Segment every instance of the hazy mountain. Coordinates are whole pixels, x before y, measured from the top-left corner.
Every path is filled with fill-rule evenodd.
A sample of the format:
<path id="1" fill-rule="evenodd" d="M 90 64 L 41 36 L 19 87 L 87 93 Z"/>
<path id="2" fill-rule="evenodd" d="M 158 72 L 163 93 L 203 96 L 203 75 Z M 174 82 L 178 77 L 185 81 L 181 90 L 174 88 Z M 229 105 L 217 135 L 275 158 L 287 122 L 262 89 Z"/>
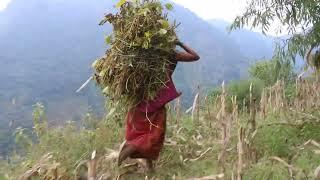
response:
<path id="1" fill-rule="evenodd" d="M 0 12 L 0 115 L 1 128 L 7 129 L 9 121 L 15 120 L 14 128 L 20 125 L 29 126 L 31 122 L 32 105 L 39 101 L 44 103 L 47 109 L 47 114 L 50 122 L 57 123 L 69 120 L 79 120 L 90 108 L 96 112 L 103 112 L 103 99 L 93 84 L 80 94 L 75 94 L 75 90 L 91 75 L 90 65 L 95 59 L 103 54 L 106 47 L 104 43 L 104 36 L 112 28 L 105 26 L 100 28 L 98 24 L 105 12 L 112 11 L 114 2 L 95 0 L 28 0 L 27 4 L 25 0 L 13 0 L 5 11 Z M 191 104 L 190 100 L 198 84 L 204 88 L 211 87 L 225 80 L 238 79 L 245 73 L 248 62 L 236 43 L 224 33 L 207 22 L 199 18 L 188 10 L 176 5 L 174 10 L 169 16 L 180 22 L 179 33 L 181 39 L 199 52 L 201 59 L 198 63 L 188 64 L 179 64 L 175 77 L 176 86 L 185 93 L 183 97 L 187 104 Z"/>
<path id="2" fill-rule="evenodd" d="M 247 58 L 251 60 L 263 59 L 267 59 L 271 58 L 273 54 L 274 44 L 274 40 L 275 38 L 270 36 L 266 36 L 260 33 L 244 29 L 237 30 L 230 33 L 229 33 L 227 29 L 231 24 L 223 20 L 220 20 L 216 19 L 214 20 L 210 20 L 209 23 L 210 23 L 221 31 L 227 36 L 234 42 L 237 44 L 240 50 L 245 56 Z"/>
<path id="3" fill-rule="evenodd" d="M 289 38 L 289 36 L 279 36 L 281 37 L 266 36 L 260 33 L 244 29 L 236 30 L 237 31 L 228 32 L 228 28 L 231 24 L 223 20 L 219 20 L 218 19 L 207 21 L 212 24 L 214 28 L 218 28 L 222 32 L 233 42 L 239 47 L 239 49 L 249 62 L 254 62 L 255 60 L 268 59 L 272 58 L 276 42 L 281 42 L 281 41 Z M 295 69 L 297 72 L 301 72 L 305 65 L 305 62 L 303 58 L 298 55 L 295 60 Z"/>
<path id="4" fill-rule="evenodd" d="M 22 0 L 14 0 L 5 11 L 0 14 L 2 23 L 0 31 L 0 56 L 1 60 L 0 65 L 0 80 L 2 83 L 0 90 L 1 103 L 5 104 L 0 113 L 1 119 L 8 119 L 6 114 L 11 112 L 5 108 L 13 109 L 5 105 L 10 101 L 15 100 L 16 114 L 25 115 L 14 117 L 15 120 L 30 119 L 31 105 L 38 101 L 44 102 L 49 108 L 48 112 L 50 117 L 56 120 L 71 120 L 73 115 L 87 110 L 88 105 L 92 105 L 96 102 L 89 102 L 92 98 L 87 95 L 75 95 L 74 90 L 90 75 L 90 62 L 98 56 L 102 54 L 104 49 L 103 40 L 103 29 L 97 26 L 99 19 L 107 9 L 111 7 L 111 3 L 96 3 L 99 1 L 92 1 L 90 2 L 82 0 L 64 1 L 52 0 L 48 1 L 30 0 L 26 3 Z M 55 109 L 55 111 L 50 111 L 50 109 Z"/>

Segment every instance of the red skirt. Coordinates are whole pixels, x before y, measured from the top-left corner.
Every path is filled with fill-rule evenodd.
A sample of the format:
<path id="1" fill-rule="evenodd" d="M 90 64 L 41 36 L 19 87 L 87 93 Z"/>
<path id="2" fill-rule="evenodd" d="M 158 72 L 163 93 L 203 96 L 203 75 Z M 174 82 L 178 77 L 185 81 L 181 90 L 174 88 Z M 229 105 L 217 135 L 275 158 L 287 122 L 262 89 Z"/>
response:
<path id="1" fill-rule="evenodd" d="M 143 158 L 147 159 L 156 160 L 159 156 L 161 150 L 165 139 L 166 123 L 166 110 L 164 106 L 156 111 L 151 113 L 147 113 L 139 111 L 138 109 L 131 111 L 127 114 L 126 125 L 126 144 L 131 145 L 136 148 L 136 152 L 129 157 L 134 158 Z"/>

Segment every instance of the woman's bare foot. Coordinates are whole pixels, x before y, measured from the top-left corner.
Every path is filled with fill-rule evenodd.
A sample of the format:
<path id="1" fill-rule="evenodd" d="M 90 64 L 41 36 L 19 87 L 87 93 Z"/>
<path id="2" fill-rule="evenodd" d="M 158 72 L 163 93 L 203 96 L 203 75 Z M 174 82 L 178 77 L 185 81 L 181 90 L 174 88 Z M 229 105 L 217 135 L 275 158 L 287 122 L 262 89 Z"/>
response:
<path id="1" fill-rule="evenodd" d="M 144 173 L 154 172 L 154 168 L 153 165 L 152 160 L 144 159 L 136 159 L 140 165 L 140 166 L 143 170 Z"/>
<path id="2" fill-rule="evenodd" d="M 146 169 L 148 173 L 151 172 L 151 173 L 154 172 L 154 168 L 152 160 L 148 159 L 146 161 Z"/>
<path id="3" fill-rule="evenodd" d="M 120 166 L 124 160 L 126 160 L 131 155 L 136 152 L 136 148 L 131 145 L 124 145 L 122 149 L 119 154 L 118 161 L 118 166 Z"/>

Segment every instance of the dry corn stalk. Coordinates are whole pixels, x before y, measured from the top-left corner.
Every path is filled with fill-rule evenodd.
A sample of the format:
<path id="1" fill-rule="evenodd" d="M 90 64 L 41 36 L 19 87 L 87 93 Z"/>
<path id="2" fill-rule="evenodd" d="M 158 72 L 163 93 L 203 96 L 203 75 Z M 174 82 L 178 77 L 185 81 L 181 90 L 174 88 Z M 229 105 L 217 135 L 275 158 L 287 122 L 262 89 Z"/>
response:
<path id="1" fill-rule="evenodd" d="M 175 108 L 176 114 L 176 122 L 178 126 L 179 126 L 181 115 L 181 100 L 179 97 L 176 102 Z"/>
<path id="2" fill-rule="evenodd" d="M 265 119 L 266 115 L 267 105 L 267 95 L 265 89 L 263 89 L 260 102 L 260 115 L 262 119 Z"/>
<path id="3" fill-rule="evenodd" d="M 250 115 L 251 126 L 251 130 L 253 133 L 256 129 L 256 110 L 255 103 L 256 105 L 256 101 L 255 98 L 252 102 L 252 104 L 250 106 L 250 110 L 251 114 Z"/>
<path id="4" fill-rule="evenodd" d="M 241 127 L 240 126 L 238 133 L 238 142 L 237 146 L 238 152 L 238 156 L 237 173 L 237 180 L 242 180 L 243 173 L 243 169 L 242 171 L 244 164 L 243 158 L 244 152 L 244 148 L 243 148 L 245 133 L 244 129 Z"/>
<path id="5" fill-rule="evenodd" d="M 252 106 L 253 102 L 253 97 L 252 93 L 253 83 L 251 83 L 249 89 L 249 102 L 250 108 Z M 252 113 L 251 108 L 250 110 L 250 116 Z"/>
<path id="6" fill-rule="evenodd" d="M 211 107 L 210 109 L 211 106 L 209 101 L 208 96 L 205 96 L 205 103 L 207 111 L 208 117 L 210 120 L 212 119 L 211 114 Z"/>
<path id="7" fill-rule="evenodd" d="M 58 169 L 60 165 L 60 164 L 55 162 L 51 162 L 51 161 L 53 157 L 51 153 L 48 153 L 41 158 L 37 164 L 32 167 L 32 169 L 31 169 L 26 172 L 21 176 L 17 179 L 22 180 L 28 180 L 37 178 L 48 179 L 48 180 L 61 179 L 66 178 L 62 175 L 58 174 Z"/>
<path id="8" fill-rule="evenodd" d="M 93 151 L 91 159 L 87 162 L 88 172 L 88 180 L 95 180 L 97 176 L 97 164 L 96 151 Z"/>
<path id="9" fill-rule="evenodd" d="M 198 97 L 196 111 L 197 112 L 196 119 L 197 123 L 199 123 L 200 117 L 200 113 L 201 99 L 201 89 L 199 85 L 197 89 L 198 89 Z"/>
<path id="10" fill-rule="evenodd" d="M 226 109 L 226 98 L 227 96 L 225 88 L 225 84 L 223 81 L 222 86 L 222 93 L 220 97 L 221 103 L 221 108 L 218 114 L 217 113 L 217 118 L 219 122 L 221 125 L 222 138 L 222 142 L 223 146 L 221 152 L 219 153 L 218 160 L 219 164 L 222 169 L 223 172 L 225 172 L 225 155 L 227 151 L 228 146 L 231 138 L 231 130 L 232 120 L 232 116 L 228 115 Z"/>
<path id="11" fill-rule="evenodd" d="M 318 167 L 317 167 L 314 173 L 315 180 L 320 180 L 320 166 Z"/>
<path id="12" fill-rule="evenodd" d="M 232 114 L 233 122 L 239 123 L 239 113 L 237 101 L 237 96 L 234 96 L 231 98 L 232 102 Z"/>
<path id="13" fill-rule="evenodd" d="M 200 108 L 197 106 L 199 106 L 198 102 L 199 104 L 199 93 L 197 93 L 194 99 L 193 105 L 192 108 L 192 119 L 194 123 L 195 121 L 195 116 L 199 117 L 198 116 L 198 110 L 196 109 Z M 197 123 L 199 119 L 197 119 L 196 121 Z M 197 116 L 196 114 L 197 112 Z"/>
<path id="14" fill-rule="evenodd" d="M 204 176 L 206 177 L 198 178 L 191 178 L 188 180 L 215 180 L 222 179 L 226 176 L 223 174 L 218 174 L 218 175 Z"/>

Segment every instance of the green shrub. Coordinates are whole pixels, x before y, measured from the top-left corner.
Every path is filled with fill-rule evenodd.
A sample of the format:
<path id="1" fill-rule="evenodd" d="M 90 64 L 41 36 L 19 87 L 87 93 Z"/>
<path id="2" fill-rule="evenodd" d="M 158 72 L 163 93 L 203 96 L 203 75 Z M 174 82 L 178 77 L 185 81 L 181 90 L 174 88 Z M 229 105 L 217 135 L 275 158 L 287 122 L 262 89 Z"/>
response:
<path id="1" fill-rule="evenodd" d="M 271 125 L 273 126 L 270 126 L 264 127 L 258 130 L 255 140 L 255 145 L 257 148 L 258 154 L 261 156 L 272 156 L 285 157 L 289 157 L 293 151 L 293 149 L 297 143 L 299 139 L 298 140 L 299 129 L 289 126 Z"/>
<path id="2" fill-rule="evenodd" d="M 308 122 L 310 123 L 304 123 L 303 127 L 301 129 L 300 134 L 299 134 L 301 138 L 305 141 L 309 140 L 311 139 L 316 141 L 320 141 L 320 132 L 319 134 L 320 127 L 320 123 L 314 123 Z"/>
<path id="3" fill-rule="evenodd" d="M 243 178 L 245 180 L 287 180 L 290 176 L 286 167 L 282 165 L 275 163 L 270 162 L 272 161 L 264 161 L 259 163 L 258 163 L 251 168 L 246 171 Z"/>
<path id="4" fill-rule="evenodd" d="M 288 62 L 282 62 L 276 59 L 272 59 L 270 60 L 266 60 L 257 62 L 257 63 L 252 65 L 249 69 L 249 73 L 251 78 L 254 78 L 262 80 L 265 84 L 266 86 L 270 86 L 274 85 L 277 81 L 278 80 L 283 80 L 287 83 L 289 84 L 294 81 L 295 74 L 294 71 L 292 63 Z"/>
<path id="5" fill-rule="evenodd" d="M 296 87 L 294 82 L 289 82 L 288 84 L 288 81 L 286 85 L 285 83 L 286 86 L 284 90 L 285 92 L 285 96 L 288 101 L 289 99 L 289 102 L 292 102 L 296 96 Z"/>
<path id="6" fill-rule="evenodd" d="M 49 128 L 45 116 L 45 107 L 38 103 L 34 107 L 33 115 L 34 121 L 34 127 L 31 135 L 27 130 L 21 128 L 16 130 L 16 147 L 18 148 L 13 154 L 17 158 L 11 158 L 11 162 L 10 164 L 13 168 L 11 175 L 18 176 L 25 172 L 40 160 L 46 154 L 51 153 L 54 161 L 59 162 L 66 171 L 66 175 L 72 177 L 74 172 L 75 167 L 79 161 L 89 159 L 92 151 L 96 150 L 100 154 L 106 154 L 106 148 L 113 149 L 117 148 L 118 144 L 123 140 L 123 136 L 122 127 L 121 129 L 115 121 L 99 121 L 90 116 L 90 123 L 94 122 L 87 127 L 81 128 L 74 122 L 67 122 L 63 128 Z"/>
<path id="7" fill-rule="evenodd" d="M 247 108 L 249 106 L 250 98 L 250 86 L 252 83 L 252 98 L 257 100 L 257 104 L 259 101 L 264 87 L 264 83 L 261 80 L 257 79 L 251 79 L 247 80 L 233 81 L 231 83 L 226 86 L 226 90 L 228 97 L 227 102 L 227 106 L 229 110 L 232 104 L 231 101 L 231 97 L 233 96 L 237 96 L 237 102 L 239 107 L 242 108 L 244 104 Z M 221 93 L 221 88 L 215 88 L 210 94 L 210 98 L 213 102 Z"/>
<path id="8" fill-rule="evenodd" d="M 309 150 L 305 149 L 296 156 L 293 162 L 294 165 L 300 169 L 311 178 L 313 176 L 313 172 L 319 165 L 320 160 L 320 156 L 313 152 Z"/>

